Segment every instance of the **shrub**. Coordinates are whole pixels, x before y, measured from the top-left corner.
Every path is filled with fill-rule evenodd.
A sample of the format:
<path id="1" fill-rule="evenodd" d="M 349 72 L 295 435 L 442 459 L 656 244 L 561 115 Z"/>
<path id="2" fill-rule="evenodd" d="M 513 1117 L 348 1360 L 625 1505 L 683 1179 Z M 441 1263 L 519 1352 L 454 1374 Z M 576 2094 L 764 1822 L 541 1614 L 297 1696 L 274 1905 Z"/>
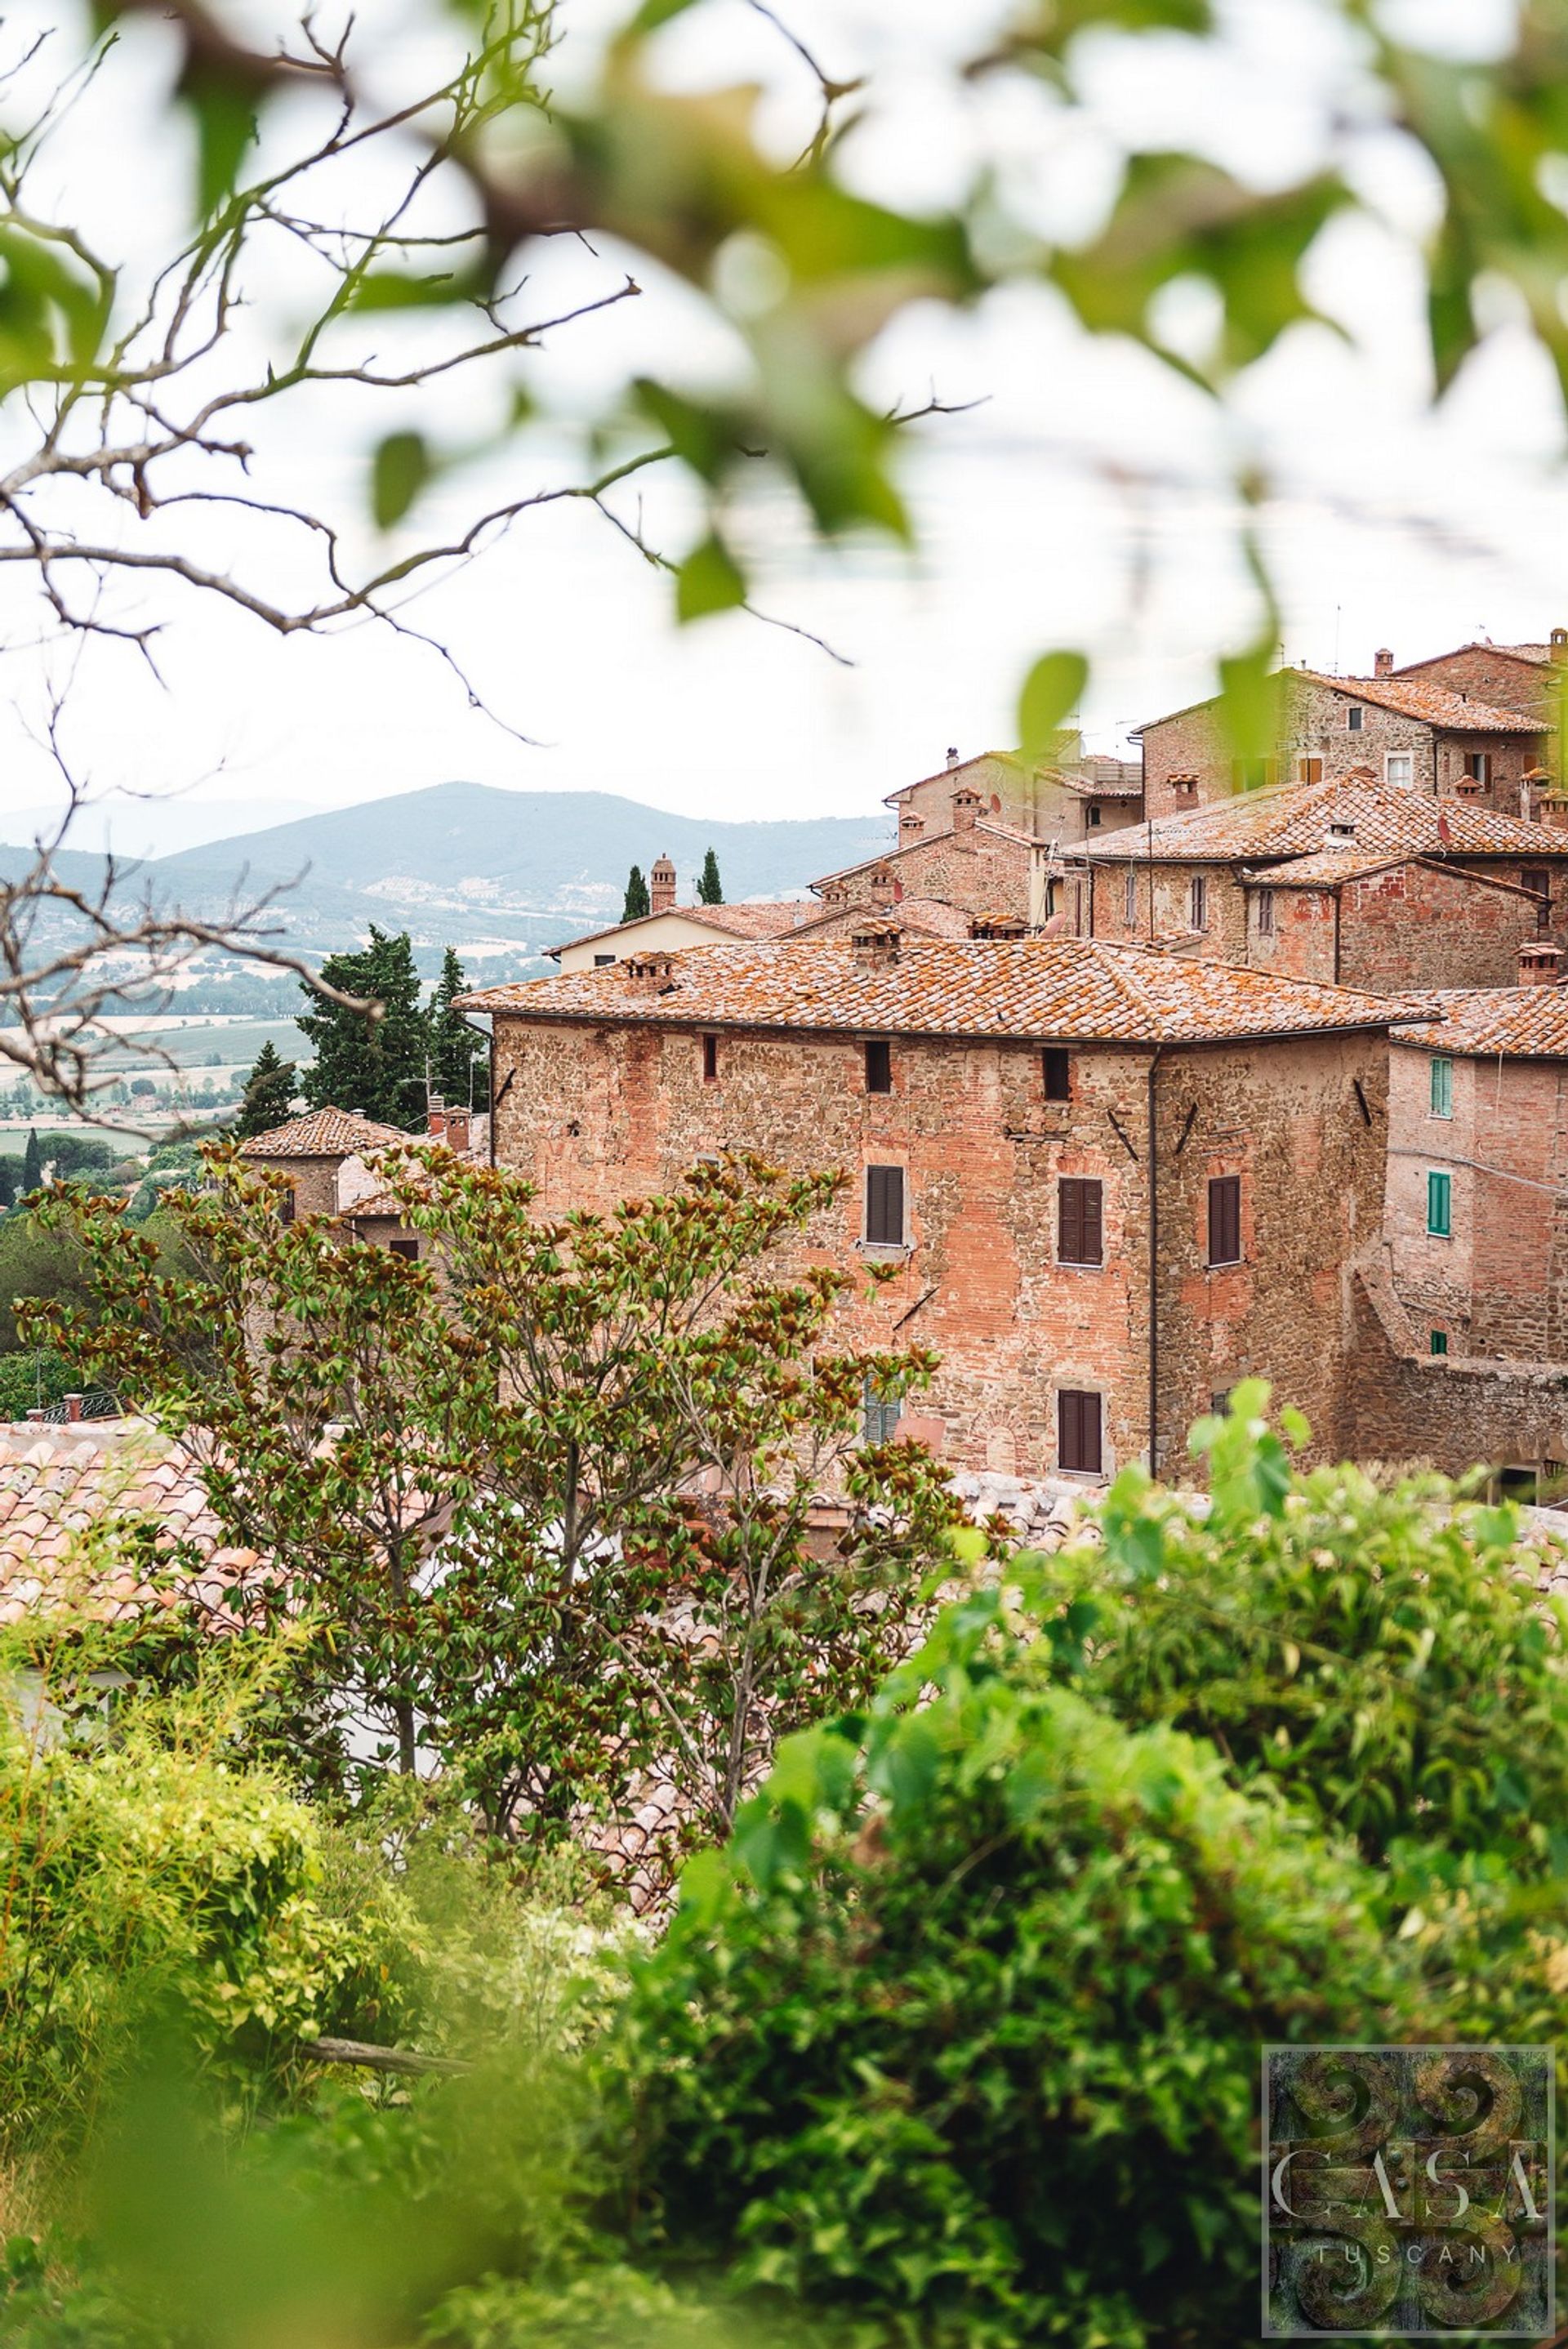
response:
<path id="1" fill-rule="evenodd" d="M 1378 1935 L 1367 1868 L 1278 1802 L 1237 1792 L 1212 1748 L 1162 1725 L 1131 1733 L 1069 1691 L 1039 1684 L 1032 1634 L 1012 1631 L 995 1591 L 950 1608 L 923 1651 L 889 1681 L 869 1717 L 791 1739 L 727 1852 L 694 1861 L 666 1945 L 640 1968 L 606 2073 L 614 2127 L 632 2144 L 626 2210 L 632 2239 L 867 2328 L 863 2337 L 956 2344 L 1250 2339 L 1257 2322 L 1254 2116 L 1259 2041 L 1399 2037 L 1412 1992 L 1408 1965 Z"/>
<path id="2" fill-rule="evenodd" d="M 68 1392 L 80 1390 L 86 1382 L 67 1361 L 49 1349 L 0 1353 L 0 1422 L 23 1420 L 30 1409 L 57 1403 Z"/>

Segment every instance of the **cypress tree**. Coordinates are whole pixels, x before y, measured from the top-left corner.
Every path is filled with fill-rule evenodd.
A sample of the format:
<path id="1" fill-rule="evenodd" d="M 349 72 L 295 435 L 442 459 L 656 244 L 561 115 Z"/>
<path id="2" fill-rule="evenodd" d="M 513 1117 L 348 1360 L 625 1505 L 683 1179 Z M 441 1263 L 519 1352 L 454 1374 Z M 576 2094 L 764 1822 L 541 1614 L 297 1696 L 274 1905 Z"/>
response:
<path id="1" fill-rule="evenodd" d="M 455 947 L 446 947 L 440 976 L 433 988 L 428 1016 L 431 1086 L 449 1106 L 486 1109 L 489 1098 L 488 1051 L 485 1039 L 470 1026 L 463 1014 L 452 1009 L 455 999 L 468 992 L 468 982 Z"/>
<path id="2" fill-rule="evenodd" d="M 696 889 L 697 902 L 716 906 L 725 902 L 717 857 L 711 845 L 707 852 Z"/>
<path id="3" fill-rule="evenodd" d="M 246 1080 L 233 1130 L 242 1139 L 267 1132 L 287 1121 L 298 1082 L 297 1064 L 294 1061 L 284 1061 L 270 1039 L 264 1042 Z"/>
<path id="4" fill-rule="evenodd" d="M 627 922 L 646 916 L 651 910 L 648 885 L 640 867 L 634 864 L 631 867 L 625 892 L 622 920 Z"/>
<path id="5" fill-rule="evenodd" d="M 0 1154 L 0 1214 L 15 1204 L 18 1190 L 16 1163 L 10 1154 Z"/>
<path id="6" fill-rule="evenodd" d="M 43 1181 L 43 1164 L 36 1130 L 33 1127 L 28 1133 L 24 1154 L 21 1186 L 22 1194 L 26 1195 L 40 1188 Z"/>
<path id="7" fill-rule="evenodd" d="M 411 1132 L 424 1127 L 428 1030 L 408 933 L 389 937 L 372 924 L 365 948 L 331 957 L 322 965 L 322 978 L 346 992 L 373 999 L 382 1007 L 379 1019 L 348 1009 L 304 989 L 313 1009 L 297 1016 L 296 1025 L 315 1048 L 315 1064 L 304 1071 L 300 1088 L 311 1107 L 336 1106 Z"/>

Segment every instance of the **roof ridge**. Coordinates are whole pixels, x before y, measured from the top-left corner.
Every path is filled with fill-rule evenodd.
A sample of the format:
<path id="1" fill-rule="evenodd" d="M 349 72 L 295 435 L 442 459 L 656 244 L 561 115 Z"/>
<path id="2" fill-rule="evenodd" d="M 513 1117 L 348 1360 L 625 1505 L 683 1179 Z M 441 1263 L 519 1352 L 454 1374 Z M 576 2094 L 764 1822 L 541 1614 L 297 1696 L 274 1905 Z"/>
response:
<path id="1" fill-rule="evenodd" d="M 1163 1025 L 1165 1013 L 1119 958 L 1130 954 L 1154 956 L 1156 950 L 1131 941 L 1119 942 L 1090 938 L 1078 941 L 1092 949 L 1095 957 L 1139 1009 Z M 1169 958 L 1161 957 L 1162 962 Z"/>

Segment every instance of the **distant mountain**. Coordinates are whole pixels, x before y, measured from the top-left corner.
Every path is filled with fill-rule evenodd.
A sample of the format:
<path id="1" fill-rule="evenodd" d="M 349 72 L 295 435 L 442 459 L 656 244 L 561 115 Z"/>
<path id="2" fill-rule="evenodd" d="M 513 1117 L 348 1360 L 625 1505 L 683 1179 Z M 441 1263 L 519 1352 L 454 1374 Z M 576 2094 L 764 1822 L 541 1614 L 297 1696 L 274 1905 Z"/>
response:
<path id="1" fill-rule="evenodd" d="M 294 942 L 313 947 L 348 944 L 371 920 L 392 931 L 408 928 L 417 942 L 546 944 L 619 915 L 629 865 L 647 868 L 664 852 L 676 862 L 682 900 L 691 899 L 706 850 L 714 847 L 728 899 L 800 894 L 813 878 L 875 854 L 892 841 L 888 816 L 734 823 L 684 818 L 609 793 L 514 792 L 466 782 L 452 782 L 297 820 L 158 858 L 139 868 L 138 881 L 191 912 L 213 915 L 240 895 L 290 883 L 279 910 Z"/>

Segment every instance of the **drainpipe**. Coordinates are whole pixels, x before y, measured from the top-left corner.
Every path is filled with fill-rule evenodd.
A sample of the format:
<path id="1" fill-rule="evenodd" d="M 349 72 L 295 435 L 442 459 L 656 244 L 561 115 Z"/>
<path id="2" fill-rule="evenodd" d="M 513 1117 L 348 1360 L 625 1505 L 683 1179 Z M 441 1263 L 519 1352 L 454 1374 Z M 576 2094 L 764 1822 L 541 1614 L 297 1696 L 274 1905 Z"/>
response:
<path id="1" fill-rule="evenodd" d="M 1336 987 L 1340 982 L 1341 958 L 1341 916 L 1342 890 L 1336 886 L 1333 892 L 1334 916 L 1333 967 L 1333 982 Z"/>
<path id="2" fill-rule="evenodd" d="M 1149 1377 L 1148 1398 L 1150 1475 L 1158 1475 L 1159 1343 L 1158 1333 L 1159 1288 L 1159 1203 L 1157 1139 L 1157 1074 L 1161 1048 L 1156 1045 L 1148 1070 L 1149 1308 Z"/>

